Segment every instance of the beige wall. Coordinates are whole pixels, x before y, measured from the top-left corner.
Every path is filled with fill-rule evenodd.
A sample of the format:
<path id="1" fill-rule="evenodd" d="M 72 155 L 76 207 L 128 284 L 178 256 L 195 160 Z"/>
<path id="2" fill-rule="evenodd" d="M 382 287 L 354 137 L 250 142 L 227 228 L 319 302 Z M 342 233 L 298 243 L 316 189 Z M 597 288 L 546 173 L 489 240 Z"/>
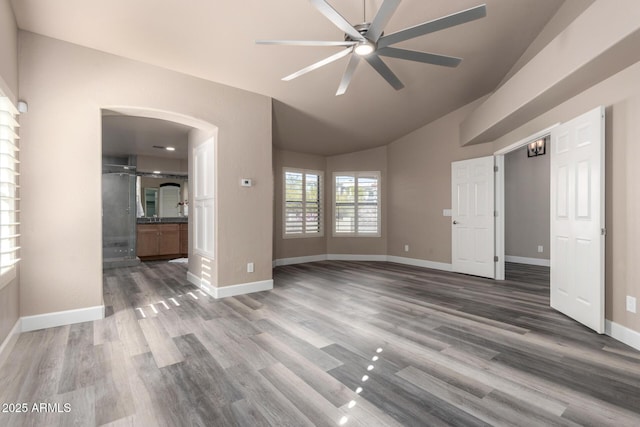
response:
<path id="1" fill-rule="evenodd" d="M 331 231 L 327 227 L 327 222 L 323 223 L 325 227 L 323 237 L 299 238 L 283 238 L 283 168 L 293 168 L 322 171 L 325 175 L 324 180 L 325 195 L 331 184 L 331 178 L 326 175 L 326 158 L 322 156 L 274 149 L 273 165 L 274 185 L 274 232 L 273 241 L 274 259 L 279 259 L 326 254 L 326 236 Z M 322 208 L 326 218 L 332 214 L 326 210 L 331 207 L 325 196 Z"/>
<path id="2" fill-rule="evenodd" d="M 389 183 L 387 195 L 388 225 L 389 232 L 388 255 L 446 263 L 451 263 L 451 218 L 443 216 L 443 209 L 451 209 L 451 162 L 493 154 L 491 147 L 485 144 L 463 148 L 459 147 L 459 124 L 478 105 L 476 101 L 433 122 L 388 145 Z M 409 245 L 409 252 L 404 252 L 404 245 Z"/>
<path id="3" fill-rule="evenodd" d="M 550 148 L 548 144 L 546 155 L 528 158 L 527 153 L 527 148 L 523 147 L 505 155 L 504 169 L 505 183 L 505 255 L 530 258 L 549 259 L 550 225 Z M 543 252 L 539 253 L 537 249 L 539 245 L 543 246 Z"/>
<path id="4" fill-rule="evenodd" d="M 17 26 L 12 8 L 9 0 L 0 0 L 0 92 L 9 97 L 13 102 L 17 102 L 18 90 L 18 62 L 17 58 L 18 46 L 18 33 Z"/>
<path id="5" fill-rule="evenodd" d="M 101 214 L 100 170 L 101 156 L 101 108 L 130 106 L 177 113 L 213 124 L 219 128 L 218 159 L 218 236 L 220 264 L 217 284 L 224 285 L 271 279 L 272 225 L 272 202 L 273 186 L 271 174 L 271 103 L 269 98 L 26 32 L 20 32 L 20 94 L 30 105 L 30 112 L 22 117 L 22 236 L 21 315 L 25 316 L 102 305 Z M 249 192 L 241 193 L 238 181 L 243 177 L 252 177 L 256 184 Z M 248 259 L 255 262 L 256 272 L 251 275 L 244 273 Z M 77 184 L 75 191 L 64 191 L 70 181 Z M 69 159 L 83 159 L 69 168 Z"/>
<path id="6" fill-rule="evenodd" d="M 0 94 L 8 97 L 14 102 L 16 102 L 18 93 L 18 66 L 17 43 L 17 28 L 12 9 L 9 0 L 0 0 Z M 18 280 L 14 279 L 4 285 L 0 284 L 0 345 L 6 339 L 19 317 L 19 289 Z"/>
<path id="7" fill-rule="evenodd" d="M 387 146 L 359 152 L 327 157 L 326 181 L 330 184 L 326 186 L 327 204 L 326 227 L 327 233 L 327 254 L 334 254 L 387 255 L 387 201 L 388 194 Z M 333 177 L 333 172 L 353 172 L 356 171 L 381 171 L 381 237 L 336 237 L 332 236 L 333 224 L 333 210 L 332 201 L 334 196 Z"/>

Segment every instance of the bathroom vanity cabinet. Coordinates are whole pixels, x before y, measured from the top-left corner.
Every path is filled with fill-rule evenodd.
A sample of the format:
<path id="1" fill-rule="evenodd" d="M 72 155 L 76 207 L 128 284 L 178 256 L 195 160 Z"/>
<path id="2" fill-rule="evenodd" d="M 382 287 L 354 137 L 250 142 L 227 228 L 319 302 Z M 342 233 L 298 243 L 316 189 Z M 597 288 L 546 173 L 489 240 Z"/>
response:
<path id="1" fill-rule="evenodd" d="M 184 223 L 151 223 L 137 224 L 137 255 L 141 260 L 164 259 L 187 257 L 188 238 L 188 224 Z"/>

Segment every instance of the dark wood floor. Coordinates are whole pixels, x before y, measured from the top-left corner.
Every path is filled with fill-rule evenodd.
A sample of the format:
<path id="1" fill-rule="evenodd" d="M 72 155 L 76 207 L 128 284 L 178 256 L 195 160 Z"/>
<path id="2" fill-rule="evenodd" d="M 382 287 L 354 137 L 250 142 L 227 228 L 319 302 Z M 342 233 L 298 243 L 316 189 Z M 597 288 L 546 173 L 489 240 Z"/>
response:
<path id="1" fill-rule="evenodd" d="M 104 297 L 108 316 L 102 320 L 22 334 L 5 364 L 0 369 L 0 402 L 5 410 L 17 409 L 5 405 L 27 403 L 27 413 L 0 413 L 0 425 L 221 426 L 309 426 L 368 426 L 585 425 L 640 426 L 640 353 L 608 337 L 597 335 L 548 307 L 548 268 L 508 266 L 504 282 L 386 263 L 348 262 L 323 262 L 276 268 L 274 291 L 218 300 L 207 297 L 185 281 L 185 265 L 158 262 L 104 271 Z"/>

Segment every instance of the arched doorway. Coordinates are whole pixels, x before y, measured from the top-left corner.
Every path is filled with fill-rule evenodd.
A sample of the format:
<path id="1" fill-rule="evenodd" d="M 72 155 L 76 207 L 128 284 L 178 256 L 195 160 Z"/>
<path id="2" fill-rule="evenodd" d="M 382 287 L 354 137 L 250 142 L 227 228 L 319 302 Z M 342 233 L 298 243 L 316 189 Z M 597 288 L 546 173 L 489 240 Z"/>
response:
<path id="1" fill-rule="evenodd" d="M 104 268 L 132 265 L 138 263 L 136 235 L 137 223 L 144 220 L 159 221 L 164 214 L 175 211 L 174 217 L 181 217 L 179 222 L 188 224 L 186 204 L 189 199 L 188 173 L 189 145 L 203 138 L 212 139 L 217 137 L 217 127 L 211 124 L 192 117 L 172 112 L 134 107 L 115 106 L 102 108 L 102 150 L 103 154 L 102 181 L 102 248 Z M 170 210 L 148 209 L 151 205 L 145 197 L 146 191 L 154 188 L 153 182 L 159 190 L 166 185 L 177 186 L 175 203 L 181 207 Z M 140 182 L 146 182 L 144 188 Z"/>

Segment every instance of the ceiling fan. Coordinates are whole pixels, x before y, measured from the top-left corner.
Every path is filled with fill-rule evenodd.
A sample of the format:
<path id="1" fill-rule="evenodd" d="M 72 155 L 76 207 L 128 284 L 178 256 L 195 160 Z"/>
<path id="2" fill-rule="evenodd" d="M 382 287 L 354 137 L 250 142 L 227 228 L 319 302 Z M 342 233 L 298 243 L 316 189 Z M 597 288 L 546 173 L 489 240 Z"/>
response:
<path id="1" fill-rule="evenodd" d="M 368 63 L 396 90 L 402 89 L 404 85 L 380 57 L 384 56 L 437 65 L 452 67 L 458 66 L 463 59 L 454 57 L 390 47 L 394 44 L 481 18 L 486 17 L 486 5 L 484 4 L 430 21 L 387 35 L 383 33 L 384 28 L 399 5 L 401 0 L 384 0 L 372 22 L 366 22 L 356 25 L 352 25 L 324 0 L 309 0 L 324 16 L 345 33 L 344 41 L 269 40 L 257 40 L 256 44 L 275 45 L 321 46 L 342 46 L 347 47 L 337 53 L 285 77 L 281 80 L 289 81 L 344 57 L 352 54 L 335 95 L 341 95 L 345 93 L 355 70 L 362 58 Z"/>

